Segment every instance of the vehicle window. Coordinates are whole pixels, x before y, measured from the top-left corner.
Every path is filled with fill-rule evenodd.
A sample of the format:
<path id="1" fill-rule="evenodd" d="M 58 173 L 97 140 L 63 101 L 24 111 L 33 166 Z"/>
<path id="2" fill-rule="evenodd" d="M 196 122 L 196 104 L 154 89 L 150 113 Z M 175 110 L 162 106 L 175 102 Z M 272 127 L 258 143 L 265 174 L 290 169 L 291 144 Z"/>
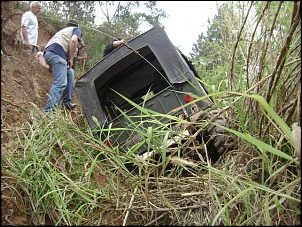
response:
<path id="1" fill-rule="evenodd" d="M 122 110 L 127 111 L 133 107 L 129 102 L 122 97 L 123 96 L 138 104 L 144 101 L 148 93 L 148 98 L 168 87 L 169 83 L 166 75 L 162 67 L 157 59 L 150 49 L 144 46 L 143 51 L 138 51 L 144 53 L 144 58 L 139 58 L 135 61 L 127 68 L 121 71 L 116 70 L 116 75 L 112 76 L 108 82 L 102 86 L 99 92 L 99 96 L 101 104 L 103 109 L 107 114 L 110 119 L 114 119 L 120 114 L 117 110 L 116 106 Z M 127 58 L 134 59 L 134 57 L 130 54 Z M 118 69 L 119 62 L 117 62 L 114 66 Z M 110 69 L 110 73 L 114 70 Z"/>

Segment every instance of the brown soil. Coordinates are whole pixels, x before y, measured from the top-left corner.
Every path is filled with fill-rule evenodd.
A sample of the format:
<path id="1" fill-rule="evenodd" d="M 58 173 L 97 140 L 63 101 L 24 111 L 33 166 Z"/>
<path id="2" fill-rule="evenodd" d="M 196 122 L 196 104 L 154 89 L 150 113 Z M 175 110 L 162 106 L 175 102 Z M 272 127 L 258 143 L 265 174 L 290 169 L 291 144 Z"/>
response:
<path id="1" fill-rule="evenodd" d="M 28 52 L 21 47 L 19 40 L 19 36 L 21 16 L 23 12 L 15 9 L 16 2 L 2 2 L 1 5 L 1 66 L 1 156 L 11 149 L 14 142 L 16 142 L 16 132 L 24 127 L 24 124 L 29 121 L 28 114 L 31 107 L 32 109 L 32 103 L 42 110 L 47 100 L 47 94 L 53 82 L 53 77 L 47 68 L 43 67 L 35 56 L 29 56 Z M 30 217 L 20 211 L 22 207 L 22 203 L 13 195 L 9 184 L 13 185 L 16 183 L 9 180 L 9 177 L 1 167 L 1 215 L 2 213 L 1 225 L 31 225 Z M 44 47 L 52 35 L 56 32 L 52 26 L 46 23 L 43 19 L 38 17 L 39 25 L 39 37 L 38 44 Z M 74 102 L 78 104 L 78 100 L 74 91 Z"/>

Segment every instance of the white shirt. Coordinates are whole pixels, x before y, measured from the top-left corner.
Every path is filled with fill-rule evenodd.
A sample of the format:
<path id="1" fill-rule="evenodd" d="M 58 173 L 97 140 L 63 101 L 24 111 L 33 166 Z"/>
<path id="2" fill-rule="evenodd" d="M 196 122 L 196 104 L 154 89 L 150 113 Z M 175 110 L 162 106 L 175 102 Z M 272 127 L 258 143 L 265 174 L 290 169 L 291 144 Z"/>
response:
<path id="1" fill-rule="evenodd" d="M 21 21 L 21 26 L 25 26 L 27 29 L 27 37 L 28 35 L 29 44 L 33 45 L 37 45 L 38 39 L 38 23 L 37 16 L 30 11 L 26 11 L 22 16 Z M 21 32 L 21 38 L 23 43 L 24 43 L 24 39 L 22 33 L 22 29 Z"/>

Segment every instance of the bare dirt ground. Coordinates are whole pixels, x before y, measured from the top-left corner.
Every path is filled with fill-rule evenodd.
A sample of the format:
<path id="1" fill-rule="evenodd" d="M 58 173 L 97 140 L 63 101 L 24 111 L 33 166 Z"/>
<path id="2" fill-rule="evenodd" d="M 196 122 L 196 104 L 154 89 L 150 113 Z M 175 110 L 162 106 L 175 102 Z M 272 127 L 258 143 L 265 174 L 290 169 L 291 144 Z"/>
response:
<path id="1" fill-rule="evenodd" d="M 29 121 L 28 117 L 29 109 L 33 106 L 29 103 L 34 103 L 38 108 L 42 109 L 46 103 L 48 93 L 53 81 L 53 76 L 46 68 L 39 64 L 38 59 L 34 56 L 29 56 L 26 50 L 23 49 L 18 41 L 18 33 L 19 33 L 22 11 L 14 9 L 15 2 L 2 2 L 1 5 L 1 92 L 1 157 L 11 147 L 12 143 L 16 141 L 16 132 L 24 127 L 24 123 Z M 30 217 L 21 212 L 22 204 L 18 199 L 13 196 L 12 192 L 9 188 L 2 184 L 4 177 L 7 184 L 8 178 L 2 168 L 1 175 L 1 225 L 12 225 L 16 226 L 23 225 L 31 225 Z M 44 46 L 55 32 L 54 28 L 42 19 L 38 17 L 39 25 L 39 37 L 38 44 Z M 74 93 L 74 102 L 78 104 L 75 92 Z M 16 182 L 11 182 L 12 185 Z"/>

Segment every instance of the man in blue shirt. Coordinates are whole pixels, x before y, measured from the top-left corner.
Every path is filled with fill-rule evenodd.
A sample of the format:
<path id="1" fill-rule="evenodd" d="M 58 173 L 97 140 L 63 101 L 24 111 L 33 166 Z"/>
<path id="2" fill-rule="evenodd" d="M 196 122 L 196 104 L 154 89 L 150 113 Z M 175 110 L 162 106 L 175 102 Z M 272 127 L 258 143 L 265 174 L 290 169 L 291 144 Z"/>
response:
<path id="1" fill-rule="evenodd" d="M 77 106 L 72 103 L 73 87 L 73 83 L 74 73 L 72 68 L 74 63 L 74 53 L 76 52 L 77 44 L 83 42 L 82 37 L 82 33 L 78 27 L 78 22 L 75 20 L 70 20 L 67 24 L 66 28 L 62 29 L 53 36 L 46 45 L 44 51 L 44 57 L 46 62 L 52 70 L 52 74 L 54 78 L 54 82 L 50 89 L 49 96 L 46 105 L 43 110 L 44 113 L 49 112 L 53 112 L 58 106 L 62 99 L 62 105 L 67 109 L 73 109 Z"/>

